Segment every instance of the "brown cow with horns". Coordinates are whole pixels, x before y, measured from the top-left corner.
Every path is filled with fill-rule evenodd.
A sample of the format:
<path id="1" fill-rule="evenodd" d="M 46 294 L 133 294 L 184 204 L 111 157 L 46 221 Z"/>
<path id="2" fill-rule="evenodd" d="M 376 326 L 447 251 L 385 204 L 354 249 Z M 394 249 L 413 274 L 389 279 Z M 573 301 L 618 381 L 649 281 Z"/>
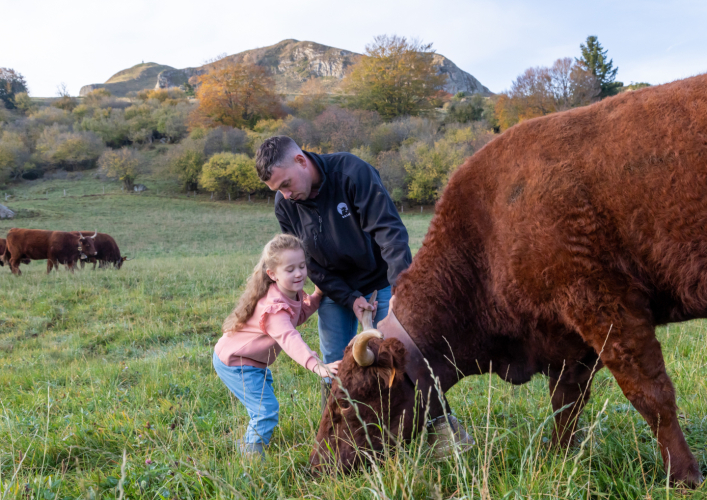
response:
<path id="1" fill-rule="evenodd" d="M 675 393 L 655 333 L 655 326 L 707 316 L 707 74 L 665 85 L 626 93 L 597 104 L 523 122 L 504 133 L 466 161 L 452 177 L 440 200 L 426 237 L 410 268 L 400 277 L 390 315 L 374 331 L 360 337 L 347 349 L 339 371 L 340 381 L 358 407 L 358 416 L 338 382 L 333 386 L 310 460 L 313 469 L 334 462 L 347 471 L 362 462 L 356 448 L 381 450 L 387 439 L 374 424 L 364 432 L 360 421 L 383 424 L 392 435 L 408 438 L 422 429 L 425 404 L 430 418 L 444 413 L 438 395 L 427 400 L 427 390 L 432 384 L 428 370 L 418 368 L 425 357 L 445 393 L 462 377 L 491 371 L 513 384 L 527 383 L 535 373 L 547 374 L 556 418 L 553 441 L 563 446 L 571 443 L 576 421 L 588 398 L 594 373 L 605 366 L 611 371 L 622 391 L 651 427 L 672 480 L 695 486 L 703 481 L 698 465 L 686 442 L 678 421 Z M 423 389 L 416 400 L 414 384 Z"/>
<path id="2" fill-rule="evenodd" d="M 11 228 L 7 235 L 6 243 L 7 247 L 6 252 L 10 253 L 9 264 L 13 274 L 20 275 L 19 264 L 27 259 L 36 260 L 47 260 L 47 273 L 50 273 L 54 266 L 58 272 L 59 264 L 64 264 L 73 273 L 76 264 L 80 259 L 96 255 L 94 242 L 97 232 L 92 236 L 85 237 L 78 232 L 66 232 L 31 229 Z"/>

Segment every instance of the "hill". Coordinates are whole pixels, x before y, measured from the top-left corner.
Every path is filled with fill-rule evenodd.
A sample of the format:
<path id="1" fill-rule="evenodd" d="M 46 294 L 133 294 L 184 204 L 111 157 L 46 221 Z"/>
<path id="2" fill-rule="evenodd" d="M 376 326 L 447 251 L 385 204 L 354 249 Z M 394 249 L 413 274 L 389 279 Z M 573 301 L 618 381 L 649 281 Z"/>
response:
<path id="1" fill-rule="evenodd" d="M 328 91 L 332 92 L 337 89 L 348 67 L 365 55 L 313 42 L 288 39 L 271 46 L 249 50 L 228 56 L 224 59 L 236 62 L 250 62 L 268 68 L 275 79 L 278 92 L 285 94 L 297 94 L 305 81 L 314 78 L 319 79 Z M 188 82 L 194 83 L 195 77 L 207 71 L 215 62 L 196 67 L 179 69 L 154 63 L 146 63 L 118 72 L 105 83 L 88 85 L 81 88 L 80 95 L 84 95 L 98 88 L 105 88 L 115 95 L 121 97 L 132 91 L 159 88 L 179 87 Z M 440 72 L 448 74 L 448 81 L 444 90 L 452 94 L 462 91 L 470 93 L 492 94 L 489 89 L 481 84 L 475 77 L 456 66 L 452 61 L 440 54 L 435 54 L 435 60 Z"/>
<path id="2" fill-rule="evenodd" d="M 100 88 L 104 88 L 110 91 L 114 96 L 124 97 L 130 92 L 135 92 L 147 89 L 154 88 L 154 83 L 160 74 L 165 71 L 175 70 L 170 66 L 150 62 L 138 64 L 130 68 L 120 71 L 112 76 L 104 84 L 94 84 L 83 86 L 80 91 L 79 95 L 83 96 L 94 90 Z"/>

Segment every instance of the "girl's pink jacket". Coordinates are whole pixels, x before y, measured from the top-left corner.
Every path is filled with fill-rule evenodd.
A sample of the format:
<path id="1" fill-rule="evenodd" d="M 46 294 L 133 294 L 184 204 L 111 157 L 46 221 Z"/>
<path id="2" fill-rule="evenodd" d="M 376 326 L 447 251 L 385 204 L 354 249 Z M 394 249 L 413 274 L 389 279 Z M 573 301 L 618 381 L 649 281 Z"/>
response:
<path id="1" fill-rule="evenodd" d="M 285 351 L 291 358 L 308 370 L 313 370 L 320 358 L 307 346 L 296 328 L 317 310 L 322 296 L 315 294 L 310 296 L 303 291 L 299 293 L 297 300 L 292 300 L 280 291 L 276 283 L 273 283 L 264 297 L 260 299 L 252 316 L 240 330 L 233 333 L 225 332 L 215 347 L 215 351 L 221 361 L 228 366 L 237 366 L 246 365 L 263 368 L 272 364 L 281 350 Z"/>

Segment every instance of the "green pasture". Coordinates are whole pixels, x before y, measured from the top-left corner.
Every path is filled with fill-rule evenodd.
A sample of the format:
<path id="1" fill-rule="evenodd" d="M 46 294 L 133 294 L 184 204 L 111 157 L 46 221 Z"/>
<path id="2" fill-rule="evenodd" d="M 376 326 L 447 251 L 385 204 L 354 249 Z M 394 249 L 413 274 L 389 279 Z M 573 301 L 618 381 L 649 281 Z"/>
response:
<path id="1" fill-rule="evenodd" d="M 546 379 L 539 376 L 524 386 L 514 387 L 494 376 L 470 377 L 451 390 L 448 397 L 459 418 L 475 436 L 478 446 L 469 454 L 435 462 L 419 440 L 392 451 L 370 468 L 350 476 L 311 477 L 306 465 L 319 419 L 319 381 L 283 354 L 272 369 L 280 405 L 280 421 L 265 463 L 245 461 L 235 454 L 233 442 L 243 432 L 248 415 L 217 378 L 211 366 L 212 347 L 220 336 L 220 324 L 231 308 L 264 243 L 278 231 L 270 201 L 213 202 L 207 197 L 185 197 L 171 182 L 147 182 L 150 190 L 142 194 L 122 194 L 119 185 L 87 177 L 81 180 L 36 181 L 13 188 L 6 204 L 19 213 L 15 221 L 0 221 L 0 237 L 11 227 L 101 231 L 114 235 L 123 253 L 135 258 L 119 270 L 84 270 L 72 275 L 64 269 L 46 276 L 44 261 L 22 266 L 23 276 L 14 278 L 5 266 L 0 273 L 0 498 L 45 499 L 83 498 L 178 499 L 207 498 L 281 499 L 296 498 L 354 499 L 473 498 L 704 498 L 706 489 L 685 492 L 668 486 L 654 437 L 605 369 L 597 375 L 592 398 L 581 420 L 582 446 L 561 452 L 548 447 L 552 417 Z M 682 427 L 704 473 L 707 468 L 707 331 L 702 320 L 659 330 L 668 369 L 676 387 Z M 432 214 L 404 214 L 414 252 L 419 247 Z M 305 340 L 317 349 L 316 315 L 302 329 Z"/>

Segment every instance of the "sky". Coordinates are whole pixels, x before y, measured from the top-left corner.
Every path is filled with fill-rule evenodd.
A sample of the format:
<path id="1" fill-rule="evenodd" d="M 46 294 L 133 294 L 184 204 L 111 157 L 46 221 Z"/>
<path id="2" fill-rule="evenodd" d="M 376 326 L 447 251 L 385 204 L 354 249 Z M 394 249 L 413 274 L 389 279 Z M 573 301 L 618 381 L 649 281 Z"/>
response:
<path id="1" fill-rule="evenodd" d="M 596 35 L 619 71 L 616 79 L 626 83 L 643 82 L 658 84 L 707 72 L 707 0 L 522 1 L 362 0 L 344 2 L 332 0 L 267 1 L 213 0 L 186 1 L 92 0 L 0 0 L 0 67 L 12 68 L 24 75 L 33 97 L 56 96 L 58 84 L 65 83 L 71 95 L 77 95 L 83 85 L 106 82 L 114 73 L 144 61 L 169 65 L 178 68 L 197 66 L 217 56 L 275 44 L 284 39 L 308 40 L 361 53 L 377 34 L 396 34 L 432 43 L 435 50 L 478 79 L 494 93 L 509 89 L 513 80 L 529 66 L 548 66 L 561 57 L 579 57 L 579 45 L 590 35 Z"/>

